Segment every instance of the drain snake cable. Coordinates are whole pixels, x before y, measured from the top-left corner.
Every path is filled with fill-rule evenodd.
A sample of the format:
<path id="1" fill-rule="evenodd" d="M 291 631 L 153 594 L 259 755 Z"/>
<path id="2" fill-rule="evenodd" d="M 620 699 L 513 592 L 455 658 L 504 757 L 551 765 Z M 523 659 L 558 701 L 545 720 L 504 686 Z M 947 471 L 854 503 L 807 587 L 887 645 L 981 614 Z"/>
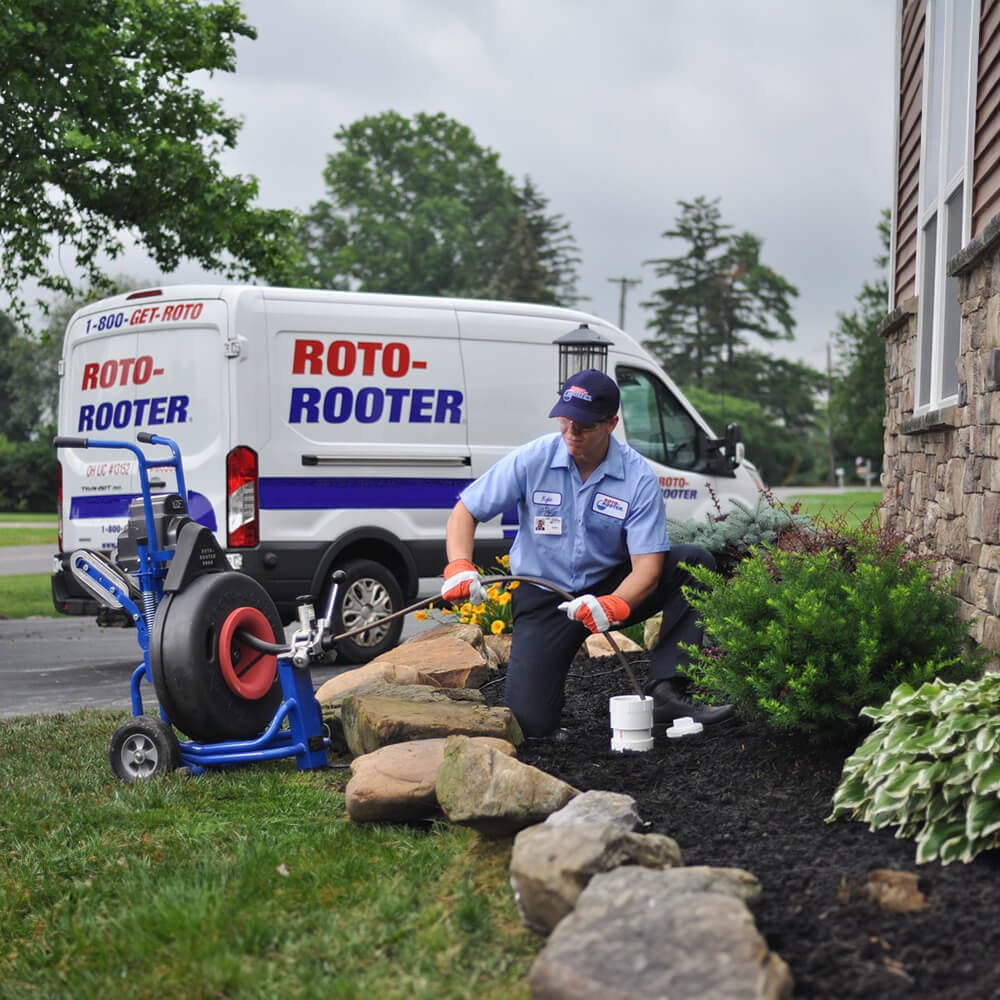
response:
<path id="1" fill-rule="evenodd" d="M 429 606 L 441 599 L 440 594 L 421 599 L 407 607 L 380 617 L 376 620 L 329 638 L 329 644 L 370 631 L 375 625 L 399 618 Z M 568 601 L 573 599 L 573 595 L 547 580 L 538 577 L 519 575 L 495 575 L 481 577 L 482 584 L 488 586 L 493 584 L 524 583 L 540 587 L 551 591 Z M 240 628 L 235 634 L 242 641 L 259 651 L 279 655 L 287 653 L 290 648 L 287 644 L 280 644 L 268 642 Z M 647 697 L 627 659 L 609 631 L 603 635 L 611 647 L 617 659 L 640 699 Z"/>

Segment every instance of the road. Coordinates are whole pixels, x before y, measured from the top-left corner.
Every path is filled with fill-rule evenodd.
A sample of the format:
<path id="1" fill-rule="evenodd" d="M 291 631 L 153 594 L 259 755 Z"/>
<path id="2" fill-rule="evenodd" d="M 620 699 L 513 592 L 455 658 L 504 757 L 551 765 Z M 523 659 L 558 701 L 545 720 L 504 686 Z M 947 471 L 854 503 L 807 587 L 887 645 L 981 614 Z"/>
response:
<path id="1" fill-rule="evenodd" d="M 92 618 L 60 617 L 0 621 L 0 718 L 76 711 L 82 709 L 131 710 L 130 677 L 143 658 L 133 629 L 99 628 Z M 0 548 L 0 575 L 50 573 L 54 551 L 53 545 Z M 317 687 L 334 674 L 347 668 L 335 665 L 312 670 L 313 680 Z M 142 688 L 146 712 L 157 710 L 152 688 L 144 684 Z M 421 580 L 421 596 L 431 596 L 439 583 Z M 408 616 L 403 632 L 404 639 L 422 627 Z"/>

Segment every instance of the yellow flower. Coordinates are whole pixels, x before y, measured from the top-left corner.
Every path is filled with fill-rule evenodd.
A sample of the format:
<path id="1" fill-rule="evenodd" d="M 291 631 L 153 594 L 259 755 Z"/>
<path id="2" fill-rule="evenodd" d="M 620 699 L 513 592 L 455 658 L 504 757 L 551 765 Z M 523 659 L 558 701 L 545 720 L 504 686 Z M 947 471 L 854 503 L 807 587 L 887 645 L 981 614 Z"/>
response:
<path id="1" fill-rule="evenodd" d="M 494 583 L 487 589 L 487 596 L 488 600 L 496 601 L 502 593 L 502 586 L 498 583 Z"/>
<path id="2" fill-rule="evenodd" d="M 510 593 L 504 592 L 496 597 L 495 602 L 497 604 L 500 606 L 505 606 L 510 603 L 512 599 Z"/>
<path id="3" fill-rule="evenodd" d="M 509 571 L 510 561 L 510 557 L 508 553 L 499 557 L 497 561 L 499 566 L 506 571 Z"/>
<path id="4" fill-rule="evenodd" d="M 418 621 L 423 622 L 428 620 L 430 616 L 426 610 L 419 610 L 414 613 L 414 618 Z"/>
<path id="5" fill-rule="evenodd" d="M 518 588 L 520 584 L 520 581 L 512 581 L 507 584 L 507 591 L 511 591 Z"/>
<path id="6" fill-rule="evenodd" d="M 499 619 L 495 619 L 491 626 L 491 632 L 495 635 L 499 635 L 503 633 L 506 627 L 505 622 Z"/>

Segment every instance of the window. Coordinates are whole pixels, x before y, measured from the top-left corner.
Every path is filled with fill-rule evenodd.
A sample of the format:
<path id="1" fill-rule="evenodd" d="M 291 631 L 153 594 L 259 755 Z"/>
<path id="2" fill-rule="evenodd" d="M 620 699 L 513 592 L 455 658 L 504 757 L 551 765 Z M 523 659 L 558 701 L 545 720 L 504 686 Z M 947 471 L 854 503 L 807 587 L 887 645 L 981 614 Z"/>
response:
<path id="1" fill-rule="evenodd" d="M 615 376 L 621 390 L 621 414 L 627 441 L 633 448 L 650 461 L 677 469 L 691 470 L 697 462 L 696 424 L 689 414 L 660 381 L 647 372 L 632 368 L 617 366 Z"/>
<path id="2" fill-rule="evenodd" d="M 958 390 L 957 361 L 960 345 L 960 316 L 956 278 L 947 276 L 947 263 L 970 239 L 971 199 L 970 195 L 972 112 L 976 62 L 974 50 L 979 13 L 977 0 L 928 0 L 924 54 L 922 164 L 919 205 L 918 274 L 919 312 L 916 409 L 926 409 L 954 403 Z"/>

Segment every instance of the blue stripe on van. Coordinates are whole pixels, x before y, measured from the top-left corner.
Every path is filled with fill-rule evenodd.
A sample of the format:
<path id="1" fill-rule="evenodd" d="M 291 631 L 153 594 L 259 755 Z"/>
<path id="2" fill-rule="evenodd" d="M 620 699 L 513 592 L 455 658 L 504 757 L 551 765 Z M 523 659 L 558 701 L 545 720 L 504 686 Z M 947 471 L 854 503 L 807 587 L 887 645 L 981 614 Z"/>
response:
<path id="1" fill-rule="evenodd" d="M 472 481 L 468 479 L 441 479 L 386 477 L 262 477 L 259 483 L 259 501 L 261 510 L 381 509 L 435 509 L 450 510 L 456 502 L 460 492 Z"/>
<path id="2" fill-rule="evenodd" d="M 127 519 L 130 502 L 142 494 L 117 494 L 101 496 L 79 496 L 71 498 L 69 506 L 69 516 L 71 520 L 106 519 Z M 189 491 L 188 507 L 191 518 L 214 532 L 218 526 L 212 505 L 204 495 L 194 491 Z"/>

